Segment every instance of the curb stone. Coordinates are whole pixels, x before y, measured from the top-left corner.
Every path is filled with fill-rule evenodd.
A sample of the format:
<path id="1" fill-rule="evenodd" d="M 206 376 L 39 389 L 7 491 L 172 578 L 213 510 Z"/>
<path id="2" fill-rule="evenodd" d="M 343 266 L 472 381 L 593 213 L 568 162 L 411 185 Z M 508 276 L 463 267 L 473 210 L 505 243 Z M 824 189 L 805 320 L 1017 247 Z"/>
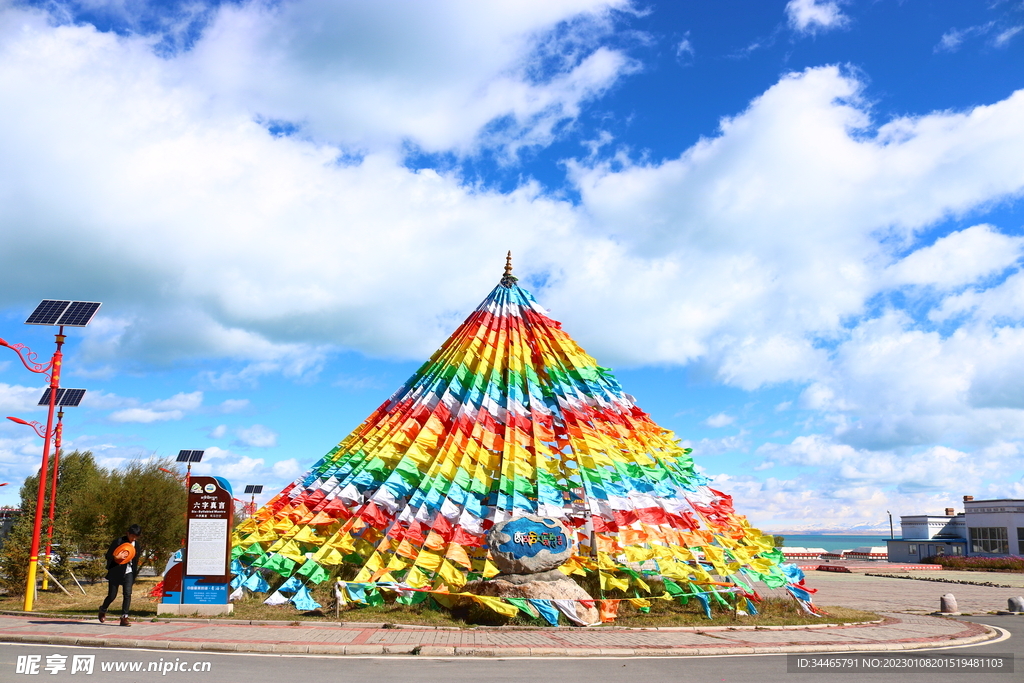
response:
<path id="1" fill-rule="evenodd" d="M 244 648 L 240 648 L 241 643 L 204 643 L 180 641 L 143 641 L 119 639 L 78 638 L 63 636 L 42 636 L 8 635 L 3 642 L 139 649 L 221 652 L 304 654 L 344 656 L 390 655 L 397 656 L 448 657 L 598 656 L 611 657 L 682 656 L 832 652 L 859 652 L 911 650 L 974 644 L 995 638 L 999 632 L 987 627 L 984 633 L 968 637 L 905 643 L 864 643 L 824 645 L 778 645 L 758 647 L 595 648 L 556 648 L 538 647 L 530 648 L 514 647 L 502 648 L 467 646 L 365 645 L 334 646 L 317 644 L 301 645 L 286 643 L 244 643 Z"/>

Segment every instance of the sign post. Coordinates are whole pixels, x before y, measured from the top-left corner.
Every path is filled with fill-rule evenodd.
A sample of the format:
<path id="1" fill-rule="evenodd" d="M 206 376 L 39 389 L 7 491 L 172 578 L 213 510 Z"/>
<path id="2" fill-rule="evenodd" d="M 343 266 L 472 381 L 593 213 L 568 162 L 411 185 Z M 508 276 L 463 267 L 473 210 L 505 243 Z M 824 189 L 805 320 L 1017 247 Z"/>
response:
<path id="1" fill-rule="evenodd" d="M 165 596 L 158 609 L 158 613 L 199 614 L 216 614 L 231 613 L 234 607 L 228 601 L 230 576 L 230 536 L 233 525 L 233 499 L 230 484 L 222 477 L 194 476 L 189 479 L 186 541 L 182 562 L 171 567 L 165 575 Z"/>

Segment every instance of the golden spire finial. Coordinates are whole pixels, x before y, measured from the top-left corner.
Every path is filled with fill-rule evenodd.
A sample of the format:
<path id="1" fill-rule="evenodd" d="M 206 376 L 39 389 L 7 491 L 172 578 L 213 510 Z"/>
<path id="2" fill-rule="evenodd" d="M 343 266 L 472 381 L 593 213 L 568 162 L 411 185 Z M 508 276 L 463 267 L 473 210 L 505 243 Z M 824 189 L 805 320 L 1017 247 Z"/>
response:
<path id="1" fill-rule="evenodd" d="M 507 254 L 505 267 L 504 269 L 504 273 L 501 279 L 500 284 L 505 287 L 511 287 L 519 279 L 512 275 L 513 266 L 512 265 L 512 253 L 510 249 Z"/>

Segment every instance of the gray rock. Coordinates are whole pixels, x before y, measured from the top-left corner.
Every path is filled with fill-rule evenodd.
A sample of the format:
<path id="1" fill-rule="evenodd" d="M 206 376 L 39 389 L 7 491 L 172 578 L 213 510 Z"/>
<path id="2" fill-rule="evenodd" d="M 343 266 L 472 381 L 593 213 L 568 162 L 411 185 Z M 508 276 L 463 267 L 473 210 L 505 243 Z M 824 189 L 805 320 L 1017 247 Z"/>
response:
<path id="1" fill-rule="evenodd" d="M 1008 599 L 1008 611 L 1015 612 L 1024 612 L 1024 597 L 1014 597 Z"/>
<path id="2" fill-rule="evenodd" d="M 502 574 L 537 574 L 555 569 L 569 559 L 573 553 L 573 531 L 557 519 L 545 517 L 522 516 L 495 525 L 488 534 L 488 544 L 494 563 Z M 537 534 L 547 537 L 542 541 L 526 542 L 523 529 L 532 528 Z M 557 539 L 560 543 L 552 543 L 551 538 Z"/>
<path id="3" fill-rule="evenodd" d="M 942 613 L 958 613 L 958 607 L 955 596 L 950 593 L 948 593 L 940 597 L 940 607 L 939 611 Z"/>
<path id="4" fill-rule="evenodd" d="M 541 581 L 560 581 L 565 579 L 566 575 L 556 569 L 548 571 L 534 574 L 503 574 L 493 577 L 493 580 L 501 580 L 518 585 L 530 582 Z"/>

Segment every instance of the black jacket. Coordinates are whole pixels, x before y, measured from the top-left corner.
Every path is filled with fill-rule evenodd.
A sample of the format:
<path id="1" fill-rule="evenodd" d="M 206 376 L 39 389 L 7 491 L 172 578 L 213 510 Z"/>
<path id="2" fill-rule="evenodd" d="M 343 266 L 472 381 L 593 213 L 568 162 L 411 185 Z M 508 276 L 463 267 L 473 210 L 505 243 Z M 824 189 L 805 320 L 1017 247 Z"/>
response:
<path id="1" fill-rule="evenodd" d="M 111 543 L 105 555 L 107 572 L 106 577 L 108 581 L 119 581 L 124 578 L 128 564 L 120 565 L 115 560 L 113 554 L 117 547 L 130 541 L 127 535 L 116 539 Z M 131 565 L 133 574 L 137 577 L 138 573 L 139 552 L 138 541 L 136 541 L 136 553 L 132 560 L 129 564 Z"/>

